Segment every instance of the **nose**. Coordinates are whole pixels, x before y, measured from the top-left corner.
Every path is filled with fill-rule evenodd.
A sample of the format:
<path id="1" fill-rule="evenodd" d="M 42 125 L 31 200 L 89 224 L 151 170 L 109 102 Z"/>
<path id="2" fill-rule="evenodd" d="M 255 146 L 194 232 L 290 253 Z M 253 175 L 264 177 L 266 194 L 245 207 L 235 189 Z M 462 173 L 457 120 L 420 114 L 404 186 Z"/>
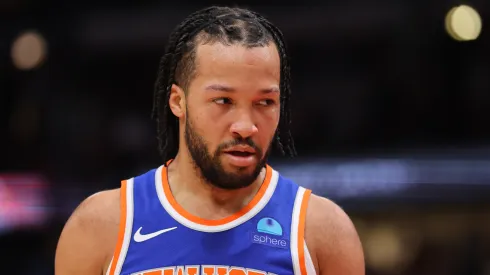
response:
<path id="1" fill-rule="evenodd" d="M 258 129 L 254 122 L 249 114 L 242 113 L 236 121 L 232 124 L 230 128 L 230 132 L 236 137 L 247 138 L 252 136 L 258 132 Z"/>

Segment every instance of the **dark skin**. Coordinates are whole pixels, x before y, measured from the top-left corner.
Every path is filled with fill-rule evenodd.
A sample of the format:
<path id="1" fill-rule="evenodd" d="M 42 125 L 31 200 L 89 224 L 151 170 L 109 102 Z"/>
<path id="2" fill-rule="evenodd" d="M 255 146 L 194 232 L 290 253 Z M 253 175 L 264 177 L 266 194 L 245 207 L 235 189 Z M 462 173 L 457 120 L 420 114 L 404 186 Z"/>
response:
<path id="1" fill-rule="evenodd" d="M 219 144 L 238 137 L 251 139 L 266 152 L 275 133 L 279 122 L 280 108 L 279 95 L 280 62 L 276 47 L 272 44 L 268 46 L 248 49 L 238 45 L 228 46 L 217 43 L 210 45 L 198 45 L 196 74 L 186 94 L 177 84 L 172 87 L 169 105 L 173 113 L 179 120 L 181 132 L 178 154 L 169 167 L 169 182 L 174 198 L 189 213 L 204 219 L 213 220 L 225 218 L 237 212 L 252 199 L 260 187 L 265 175 L 264 171 L 247 187 L 234 190 L 221 189 L 206 182 L 194 167 L 183 137 L 183 131 L 187 119 L 191 121 L 195 131 L 205 140 L 209 152 L 213 152 Z M 99 192 L 85 200 L 70 217 L 61 235 L 56 254 L 55 275 L 97 275 L 106 273 L 116 245 L 119 226 L 120 208 L 120 189 Z M 305 239 L 317 273 L 321 275 L 364 275 L 364 258 L 361 244 L 357 233 L 351 221 L 344 211 L 330 200 L 313 195 L 309 199 L 306 216 Z M 225 155 L 220 158 L 224 171 L 239 176 L 244 173 L 253 173 L 253 162 L 250 166 L 238 167 Z M 192 110 L 189 115 L 185 110 Z"/>

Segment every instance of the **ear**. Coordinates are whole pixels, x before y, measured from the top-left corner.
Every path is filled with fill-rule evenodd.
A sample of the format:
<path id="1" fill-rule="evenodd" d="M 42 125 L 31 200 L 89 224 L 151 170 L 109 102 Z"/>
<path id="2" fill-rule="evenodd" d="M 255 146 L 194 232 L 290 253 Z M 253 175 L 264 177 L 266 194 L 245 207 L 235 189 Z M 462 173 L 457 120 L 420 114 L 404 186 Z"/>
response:
<path id="1" fill-rule="evenodd" d="M 176 85 L 174 83 L 171 88 L 169 102 L 169 106 L 172 112 L 175 116 L 179 118 L 183 118 L 185 115 L 185 98 L 183 89 Z"/>

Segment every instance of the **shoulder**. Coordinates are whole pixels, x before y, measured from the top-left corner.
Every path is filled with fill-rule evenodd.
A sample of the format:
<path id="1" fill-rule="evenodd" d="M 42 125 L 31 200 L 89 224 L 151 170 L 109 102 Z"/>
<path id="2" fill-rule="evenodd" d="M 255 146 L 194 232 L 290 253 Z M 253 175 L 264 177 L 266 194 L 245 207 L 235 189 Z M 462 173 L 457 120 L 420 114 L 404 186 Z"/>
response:
<path id="1" fill-rule="evenodd" d="M 311 194 L 309 198 L 306 217 L 306 224 L 313 232 L 310 233 L 320 233 L 330 235 L 332 236 L 340 234 L 350 236 L 357 236 L 356 230 L 350 218 L 342 208 L 332 201 L 326 198 Z"/>
<path id="2" fill-rule="evenodd" d="M 59 238 L 56 254 L 55 268 L 57 275 L 70 274 L 101 274 L 103 269 L 105 269 L 109 262 L 116 244 L 119 228 L 120 212 L 120 199 L 121 193 L 120 189 L 114 189 L 96 193 L 85 199 L 76 209 L 72 214 L 66 223 Z M 77 262 L 83 262 L 85 265 L 73 265 Z"/>
<path id="3" fill-rule="evenodd" d="M 88 232 L 95 229 L 105 228 L 114 226 L 118 227 L 120 215 L 121 193 L 121 189 L 114 189 L 99 192 L 92 195 L 82 201 L 72 214 L 65 226 L 65 228 L 72 226 Z"/>
<path id="4" fill-rule="evenodd" d="M 362 247 L 359 237 L 354 225 L 349 217 L 344 210 L 331 200 L 314 195 L 309 196 L 308 206 L 306 212 L 305 238 L 317 271 L 320 275 L 325 274 L 354 274 L 359 275 L 364 274 L 364 259 Z"/>

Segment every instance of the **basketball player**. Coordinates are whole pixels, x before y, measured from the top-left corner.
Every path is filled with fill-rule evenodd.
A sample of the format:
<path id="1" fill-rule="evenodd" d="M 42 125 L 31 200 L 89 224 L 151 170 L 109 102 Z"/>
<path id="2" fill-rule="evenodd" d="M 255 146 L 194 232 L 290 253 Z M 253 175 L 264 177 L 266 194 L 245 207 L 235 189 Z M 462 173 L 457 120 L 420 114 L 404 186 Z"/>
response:
<path id="1" fill-rule="evenodd" d="M 291 96 L 290 85 L 290 70 L 284 41 L 281 32 L 261 15 L 245 9 L 222 7 L 212 7 L 194 13 L 182 22 L 171 35 L 165 55 L 161 59 L 155 91 L 154 112 L 157 118 L 160 148 L 165 164 L 142 175 L 123 181 L 120 189 L 100 192 L 83 201 L 65 225 L 58 244 L 55 267 L 57 275 L 141 274 L 148 275 L 246 275 L 287 274 L 364 275 L 363 251 L 356 231 L 347 215 L 333 202 L 315 195 L 285 178 L 266 164 L 271 147 L 278 147 L 283 153 L 294 155 L 295 151 L 289 128 Z"/>

